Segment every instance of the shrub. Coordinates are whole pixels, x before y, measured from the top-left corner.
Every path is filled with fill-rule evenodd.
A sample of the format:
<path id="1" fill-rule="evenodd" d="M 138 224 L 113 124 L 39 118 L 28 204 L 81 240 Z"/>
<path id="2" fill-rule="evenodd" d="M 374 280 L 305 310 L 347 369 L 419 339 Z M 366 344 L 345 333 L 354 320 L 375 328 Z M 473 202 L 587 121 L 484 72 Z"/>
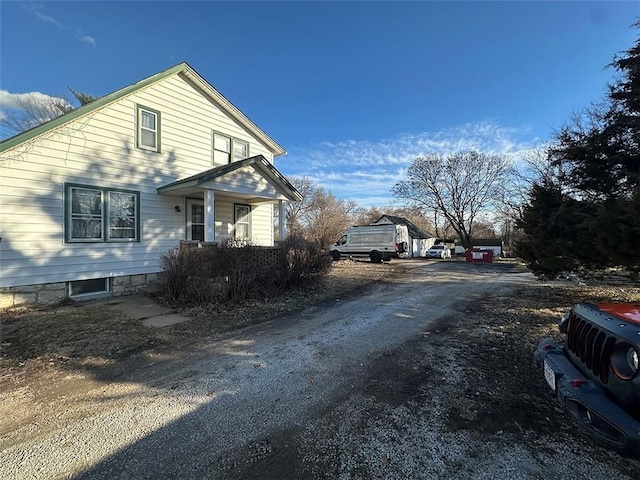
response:
<path id="1" fill-rule="evenodd" d="M 210 253 L 205 249 L 188 248 L 183 245 L 164 253 L 161 257 L 161 264 L 164 270 L 163 281 L 163 296 L 166 301 L 176 304 L 192 305 L 211 302 L 218 296 L 216 287 L 212 284 L 210 274 L 211 258 Z"/>
<path id="2" fill-rule="evenodd" d="M 331 257 L 316 244 L 298 237 L 291 237 L 282 242 L 280 249 L 266 249 L 244 242 L 229 240 L 217 245 L 209 245 L 199 248 L 185 244 L 162 255 L 161 260 L 164 271 L 163 298 L 169 303 L 185 306 L 200 305 L 210 303 L 233 303 L 250 298 L 261 298 L 279 293 L 284 289 L 314 282 L 328 272 L 332 263 Z"/>
<path id="3" fill-rule="evenodd" d="M 273 277 L 267 268 L 260 265 L 259 248 L 245 241 L 239 241 L 231 239 L 222 243 L 216 248 L 211 249 L 212 256 L 210 274 L 212 278 L 216 279 L 223 291 L 223 300 L 234 302 L 248 298 L 252 298 L 268 292 L 274 287 Z"/>
<path id="4" fill-rule="evenodd" d="M 322 249 L 318 243 L 312 242 L 301 237 L 293 236 L 284 240 L 280 246 L 283 250 L 282 263 L 282 270 L 279 282 L 281 287 L 288 288 L 306 283 L 317 281 L 328 272 L 332 264 L 332 258 Z"/>
<path id="5" fill-rule="evenodd" d="M 249 243 L 231 240 L 215 245 L 207 245 L 201 248 L 186 244 L 165 253 L 161 256 L 161 263 L 164 271 L 163 280 L 163 298 L 169 303 L 185 306 L 200 305 L 210 303 L 232 303 L 248 298 L 255 298 L 267 294 L 275 288 L 280 271 L 275 272 L 266 265 L 260 248 Z M 279 267 L 279 261 L 274 266 Z"/>

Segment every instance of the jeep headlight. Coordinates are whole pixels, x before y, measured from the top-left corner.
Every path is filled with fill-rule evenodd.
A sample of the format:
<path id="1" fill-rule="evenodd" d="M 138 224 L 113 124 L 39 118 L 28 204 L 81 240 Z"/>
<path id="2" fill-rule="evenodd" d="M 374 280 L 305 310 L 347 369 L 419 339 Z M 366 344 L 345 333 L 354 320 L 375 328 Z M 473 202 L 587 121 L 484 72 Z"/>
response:
<path id="1" fill-rule="evenodd" d="M 617 376 L 623 380 L 630 380 L 637 374 L 639 367 L 639 358 L 637 350 L 631 345 L 627 343 L 620 343 L 615 346 L 611 356 L 611 364 L 613 369 Z"/>
<path id="2" fill-rule="evenodd" d="M 631 369 L 634 373 L 635 374 L 638 370 L 639 363 L 638 354 L 636 350 L 632 347 L 628 349 L 627 356 L 627 361 Z"/>

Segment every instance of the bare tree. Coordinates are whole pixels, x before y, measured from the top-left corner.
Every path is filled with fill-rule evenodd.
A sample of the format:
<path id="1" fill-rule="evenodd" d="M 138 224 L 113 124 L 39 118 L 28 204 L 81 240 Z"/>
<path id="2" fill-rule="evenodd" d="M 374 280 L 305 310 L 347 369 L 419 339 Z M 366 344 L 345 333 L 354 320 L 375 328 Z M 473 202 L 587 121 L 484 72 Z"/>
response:
<path id="1" fill-rule="evenodd" d="M 351 223 L 353 213 L 356 208 L 355 201 L 347 201 L 337 198 L 331 193 L 316 185 L 308 178 L 293 177 L 288 179 L 305 198 L 299 202 L 292 202 L 287 204 L 287 226 L 290 235 L 299 235 L 319 243 L 322 247 L 326 247 L 335 241 Z"/>
<path id="2" fill-rule="evenodd" d="M 306 233 L 307 238 L 318 242 L 324 248 L 334 243 L 351 223 L 351 214 L 355 209 L 355 201 L 346 201 L 337 198 L 331 193 L 326 191 L 322 188 L 317 188 L 313 195 L 311 207 L 306 215 L 307 232 Z"/>
<path id="3" fill-rule="evenodd" d="M 69 99 L 64 96 L 51 96 L 37 92 L 33 92 L 21 94 L 14 94 L 4 91 L 0 91 L 0 124 L 2 128 L 1 139 L 13 136 L 51 120 L 71 111 L 74 107 Z M 76 91 L 70 87 L 68 88 L 81 106 L 90 103 L 97 98 L 88 94 Z"/>
<path id="4" fill-rule="evenodd" d="M 353 225 L 368 225 L 376 221 L 385 214 L 390 214 L 390 209 L 388 210 L 384 207 L 374 207 L 366 208 L 360 207 L 355 209 L 353 220 Z"/>
<path id="5" fill-rule="evenodd" d="M 504 155 L 491 155 L 473 151 L 464 151 L 443 156 L 439 154 L 432 154 L 416 159 L 407 171 L 408 180 L 397 183 L 393 188 L 394 195 L 411 203 L 439 213 L 443 216 L 459 237 L 466 248 L 471 246 L 471 236 L 474 224 L 479 214 L 495 205 L 503 196 L 505 178 L 510 169 L 510 161 Z"/>
<path id="6" fill-rule="evenodd" d="M 543 144 L 520 153 L 520 158 L 516 160 L 507 177 L 502 194 L 502 200 L 498 202 L 493 216 L 497 223 L 501 225 L 501 235 L 508 250 L 512 251 L 515 240 L 519 238 L 521 233 L 515 226 L 522 217 L 523 209 L 528 203 L 531 190 L 534 185 L 542 185 L 553 186 L 562 191 L 566 190 L 567 165 L 561 164 L 555 164 L 549 153 L 549 145 Z"/>
<path id="7" fill-rule="evenodd" d="M 70 111 L 73 108 L 69 102 L 63 98 L 59 97 L 52 97 L 35 92 L 25 94 L 20 94 L 14 95 L 2 102 L 4 107 L 0 119 L 0 124 L 3 128 L 3 137 L 7 137 L 12 136 L 37 126 Z M 10 94 L 4 94 L 5 99 Z"/>
<path id="8" fill-rule="evenodd" d="M 307 177 L 289 177 L 289 180 L 298 191 L 303 196 L 303 200 L 296 202 L 288 202 L 286 208 L 286 223 L 288 231 L 290 235 L 299 235 L 304 236 L 304 223 L 306 215 L 310 208 L 313 200 L 313 194 L 316 188 L 313 182 Z"/>
<path id="9" fill-rule="evenodd" d="M 433 232 L 434 229 L 431 221 L 428 220 L 420 207 L 414 205 L 400 208 L 396 206 L 388 206 L 364 208 L 356 208 L 354 215 L 354 224 L 361 225 L 366 225 L 374 222 L 384 215 L 390 215 L 404 218 L 412 223 L 428 232 Z"/>

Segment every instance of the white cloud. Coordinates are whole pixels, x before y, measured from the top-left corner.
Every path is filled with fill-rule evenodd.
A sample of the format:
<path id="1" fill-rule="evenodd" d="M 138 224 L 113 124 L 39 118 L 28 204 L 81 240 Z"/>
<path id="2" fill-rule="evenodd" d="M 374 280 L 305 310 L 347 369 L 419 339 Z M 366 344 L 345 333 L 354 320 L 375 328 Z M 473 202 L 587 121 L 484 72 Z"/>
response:
<path id="1" fill-rule="evenodd" d="M 337 142 L 323 142 L 308 148 L 292 148 L 289 155 L 276 161 L 278 168 L 287 176 L 307 177 L 340 198 L 354 200 L 362 207 L 391 205 L 395 199 L 390 191 L 396 183 L 406 178 L 406 170 L 416 158 L 431 153 L 448 154 L 456 151 L 472 149 L 491 154 L 506 154 L 515 159 L 541 142 L 538 138 L 522 139 L 527 136 L 528 129 L 509 127 L 489 122 L 482 122 L 434 132 L 408 133 L 375 142 L 346 140 Z"/>
<path id="2" fill-rule="evenodd" d="M 40 92 L 16 93 L 10 93 L 9 91 L 0 89 L 0 110 L 5 110 L 21 108 L 25 103 L 29 103 L 43 105 L 51 104 L 54 101 L 61 101 L 65 103 L 70 107 L 72 106 L 64 98 L 51 96 Z"/>
<path id="3" fill-rule="evenodd" d="M 59 28 L 64 29 L 65 27 L 59 22 L 54 18 L 46 15 L 36 10 L 33 10 L 34 15 L 36 16 L 40 19 L 45 22 L 50 23 L 58 27 Z"/>
<path id="4" fill-rule="evenodd" d="M 76 34 L 76 38 L 83 42 L 89 43 L 94 46 L 96 45 L 96 39 L 92 37 L 87 35 L 83 35 L 79 30 Z"/>
<path id="5" fill-rule="evenodd" d="M 52 16 L 44 13 L 44 6 L 40 3 L 22 3 L 23 7 L 30 13 L 40 20 L 53 25 L 62 30 L 69 31 L 69 28 Z M 83 42 L 88 43 L 94 46 L 96 45 L 96 41 L 94 37 L 82 34 L 78 29 L 75 35 L 77 39 Z"/>

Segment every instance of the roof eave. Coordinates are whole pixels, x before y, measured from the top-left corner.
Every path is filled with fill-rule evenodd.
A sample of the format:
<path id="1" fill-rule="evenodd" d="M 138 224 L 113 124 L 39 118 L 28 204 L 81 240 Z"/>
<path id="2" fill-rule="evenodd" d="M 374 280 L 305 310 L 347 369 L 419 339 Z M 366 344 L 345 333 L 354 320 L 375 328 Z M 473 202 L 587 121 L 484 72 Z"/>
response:
<path id="1" fill-rule="evenodd" d="M 291 201 L 301 201 L 303 198 L 302 194 L 262 155 L 257 155 L 223 166 L 214 168 L 186 178 L 157 188 L 156 191 L 159 194 L 166 194 L 187 188 L 198 187 L 232 171 L 248 166 L 254 166 L 261 170 L 262 174 L 270 177 L 275 183 L 280 185 L 280 188 Z"/>
<path id="2" fill-rule="evenodd" d="M 84 115 L 116 101 L 140 89 L 148 86 L 176 73 L 177 73 L 189 66 L 183 62 L 168 69 L 97 99 L 88 104 L 79 107 L 66 114 L 62 115 L 42 124 L 0 142 L 0 153 L 17 146 L 27 141 L 42 135 L 54 129 L 72 121 Z"/>
<path id="3" fill-rule="evenodd" d="M 242 125 L 248 129 L 257 137 L 270 148 L 274 156 L 278 156 L 286 154 L 286 150 L 267 134 L 214 87 L 186 63 L 186 67 L 183 71 L 187 77 L 195 83 L 218 103 L 222 105 L 230 114 L 238 119 Z"/>
<path id="4" fill-rule="evenodd" d="M 250 131 L 270 149 L 274 156 L 286 155 L 286 150 L 254 123 L 193 69 L 185 61 L 165 70 L 97 99 L 90 103 L 79 107 L 66 114 L 60 116 L 26 131 L 4 140 L 0 141 L 0 153 L 15 147 L 27 141 L 40 136 L 54 129 L 70 122 L 86 114 L 103 107 L 139 90 L 175 74 L 183 72 L 207 94 L 220 104 L 246 128 Z"/>

